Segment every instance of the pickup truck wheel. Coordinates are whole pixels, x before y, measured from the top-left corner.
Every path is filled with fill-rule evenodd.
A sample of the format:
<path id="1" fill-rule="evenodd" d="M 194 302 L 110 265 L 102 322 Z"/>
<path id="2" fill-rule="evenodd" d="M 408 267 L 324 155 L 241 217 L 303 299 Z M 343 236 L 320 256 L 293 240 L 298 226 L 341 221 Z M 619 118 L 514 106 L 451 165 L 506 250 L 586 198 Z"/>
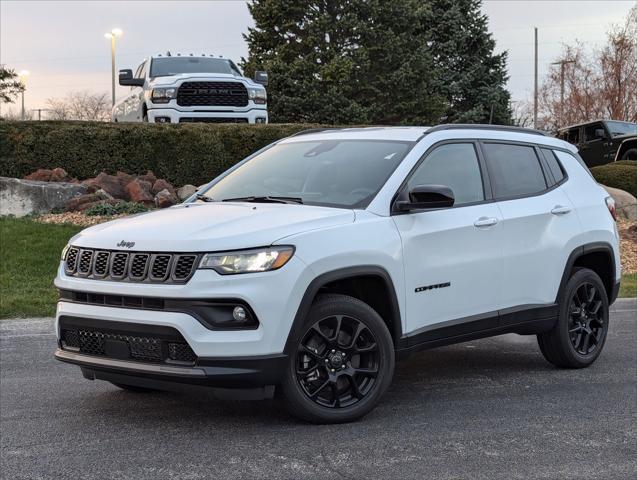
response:
<path id="1" fill-rule="evenodd" d="M 637 160 L 637 148 L 629 148 L 622 156 L 622 160 Z"/>
<path id="2" fill-rule="evenodd" d="M 554 327 L 548 332 L 538 335 L 538 342 L 542 353 L 549 362 L 559 367 L 570 368 L 582 368 L 591 365 L 601 353 L 607 336 L 609 317 L 609 306 L 605 287 L 597 274 L 589 269 L 582 268 L 575 271 L 569 280 L 559 301 L 559 317 Z"/>
<path id="3" fill-rule="evenodd" d="M 317 423 L 339 423 L 351 421 L 363 416 L 374 408 L 391 383 L 395 362 L 392 338 L 384 321 L 370 306 L 359 300 L 345 295 L 330 294 L 319 296 L 311 308 L 304 333 L 293 347 L 288 367 L 281 386 L 291 413 L 305 420 Z"/>

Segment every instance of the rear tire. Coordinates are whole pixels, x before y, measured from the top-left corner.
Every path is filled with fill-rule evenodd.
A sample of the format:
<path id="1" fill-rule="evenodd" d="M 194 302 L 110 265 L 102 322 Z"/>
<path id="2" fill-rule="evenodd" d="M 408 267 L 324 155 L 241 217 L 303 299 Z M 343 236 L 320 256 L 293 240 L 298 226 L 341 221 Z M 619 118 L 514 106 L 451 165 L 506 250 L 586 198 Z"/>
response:
<path id="1" fill-rule="evenodd" d="M 558 367 L 567 368 L 582 368 L 590 366 L 600 355 L 606 340 L 609 320 L 609 305 L 606 290 L 599 276 L 593 270 L 582 268 L 574 271 L 566 285 L 559 299 L 559 314 L 557 322 L 551 330 L 537 336 L 539 347 L 546 360 Z"/>
<path id="2" fill-rule="evenodd" d="M 306 320 L 304 332 L 292 347 L 288 364 L 281 387 L 290 412 L 297 417 L 311 422 L 328 424 L 353 421 L 369 413 L 379 402 L 392 380 L 395 362 L 392 338 L 386 325 L 378 313 L 365 303 L 352 297 L 338 294 L 320 295 L 312 306 Z"/>

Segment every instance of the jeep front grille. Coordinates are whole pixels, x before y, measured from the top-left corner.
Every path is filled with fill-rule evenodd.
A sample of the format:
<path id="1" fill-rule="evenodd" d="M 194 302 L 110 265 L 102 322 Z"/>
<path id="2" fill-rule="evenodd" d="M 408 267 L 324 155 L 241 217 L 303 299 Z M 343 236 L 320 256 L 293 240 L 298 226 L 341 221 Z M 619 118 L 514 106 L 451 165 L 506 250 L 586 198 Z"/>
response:
<path id="1" fill-rule="evenodd" d="M 177 97 L 177 104 L 181 106 L 220 106 L 243 107 L 248 106 L 248 93 L 244 84 L 240 82 L 204 82 L 185 82 L 178 88 Z"/>
<path id="2" fill-rule="evenodd" d="M 92 279 L 138 282 L 167 283 L 186 283 L 194 273 L 199 259 L 199 254 L 131 252 L 96 250 L 72 247 L 68 251 L 64 262 L 65 274 L 72 276 L 77 276 Z"/>

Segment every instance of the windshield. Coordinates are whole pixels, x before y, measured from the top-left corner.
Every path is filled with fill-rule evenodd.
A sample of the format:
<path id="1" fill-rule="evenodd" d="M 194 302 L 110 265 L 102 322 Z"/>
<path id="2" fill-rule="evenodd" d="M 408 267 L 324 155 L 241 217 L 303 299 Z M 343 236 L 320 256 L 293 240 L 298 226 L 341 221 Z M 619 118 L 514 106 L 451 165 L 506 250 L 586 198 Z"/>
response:
<path id="1" fill-rule="evenodd" d="M 304 204 L 351 208 L 365 208 L 377 193 L 413 145 L 411 142 L 361 140 L 324 140 L 278 144 L 257 155 L 220 180 L 203 194 L 215 201 L 247 197 L 286 197 L 300 199 Z"/>
<path id="2" fill-rule="evenodd" d="M 617 136 L 631 134 L 637 134 L 637 123 L 633 123 L 620 121 L 607 121 L 606 123 L 612 137 Z"/>
<path id="3" fill-rule="evenodd" d="M 190 57 L 165 57 L 161 58 L 153 58 L 151 65 L 150 77 L 170 76 L 183 73 L 218 73 L 236 75 L 242 75 L 229 59 Z"/>

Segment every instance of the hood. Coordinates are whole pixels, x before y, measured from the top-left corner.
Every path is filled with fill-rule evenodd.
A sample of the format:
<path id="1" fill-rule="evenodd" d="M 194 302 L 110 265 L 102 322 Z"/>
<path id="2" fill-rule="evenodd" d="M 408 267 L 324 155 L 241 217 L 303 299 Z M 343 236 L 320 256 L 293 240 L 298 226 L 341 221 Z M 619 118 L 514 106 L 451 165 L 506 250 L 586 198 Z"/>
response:
<path id="1" fill-rule="evenodd" d="M 235 81 L 252 84 L 253 82 L 246 78 L 229 74 L 219 73 L 182 73 L 177 75 L 156 77 L 150 81 L 149 85 L 152 87 L 172 86 L 183 81 L 212 81 L 216 80 L 227 81 Z"/>
<path id="2" fill-rule="evenodd" d="M 353 222 L 355 218 L 353 210 L 301 205 L 230 202 L 226 203 L 192 203 L 112 221 L 86 229 L 70 240 L 73 245 L 94 248 L 115 250 L 123 248 L 116 246 L 121 242 L 135 242 L 130 251 L 202 252 L 230 250 L 266 246 L 281 238 L 311 230 L 320 229 Z"/>

